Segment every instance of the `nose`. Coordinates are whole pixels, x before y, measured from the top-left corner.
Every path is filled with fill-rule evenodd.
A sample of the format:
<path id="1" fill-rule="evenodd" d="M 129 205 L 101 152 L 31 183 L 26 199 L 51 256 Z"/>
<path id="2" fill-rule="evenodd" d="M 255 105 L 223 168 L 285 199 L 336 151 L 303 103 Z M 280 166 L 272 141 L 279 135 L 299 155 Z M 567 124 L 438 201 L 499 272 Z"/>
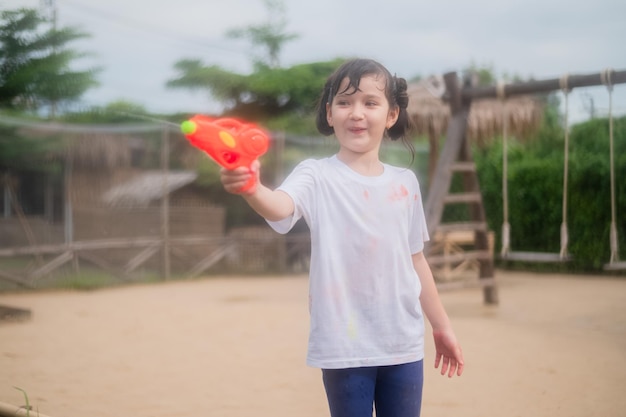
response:
<path id="1" fill-rule="evenodd" d="M 353 108 L 351 113 L 350 114 L 351 119 L 356 120 L 360 120 L 364 118 L 364 113 L 362 107 L 359 105 L 355 105 Z"/>

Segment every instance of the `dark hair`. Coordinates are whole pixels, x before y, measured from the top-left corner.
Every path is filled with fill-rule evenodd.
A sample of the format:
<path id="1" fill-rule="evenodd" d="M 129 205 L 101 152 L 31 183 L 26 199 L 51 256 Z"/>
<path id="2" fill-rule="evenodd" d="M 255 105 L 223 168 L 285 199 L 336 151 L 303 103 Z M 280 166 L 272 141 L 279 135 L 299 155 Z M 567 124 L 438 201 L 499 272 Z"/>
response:
<path id="1" fill-rule="evenodd" d="M 338 92 L 341 82 L 347 78 L 348 84 L 342 93 L 350 89 L 358 90 L 362 76 L 370 75 L 382 75 L 386 81 L 385 94 L 391 109 L 398 105 L 399 115 L 395 124 L 387 130 L 387 136 L 393 140 L 405 137 L 411 127 L 411 122 L 407 110 L 408 103 L 407 84 L 406 80 L 391 74 L 382 64 L 370 59 L 353 59 L 345 62 L 328 77 L 317 106 L 316 125 L 319 132 L 327 137 L 335 132 L 333 127 L 328 124 L 326 107 Z"/>

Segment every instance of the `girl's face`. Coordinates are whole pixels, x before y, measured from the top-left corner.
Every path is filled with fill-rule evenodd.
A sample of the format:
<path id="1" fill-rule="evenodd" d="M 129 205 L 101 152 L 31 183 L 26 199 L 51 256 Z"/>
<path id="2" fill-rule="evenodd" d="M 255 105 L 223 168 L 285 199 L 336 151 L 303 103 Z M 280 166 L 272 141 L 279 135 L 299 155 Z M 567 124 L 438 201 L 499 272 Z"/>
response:
<path id="1" fill-rule="evenodd" d="M 359 154 L 373 152 L 377 154 L 386 129 L 394 125 L 398 117 L 399 111 L 398 107 L 390 109 L 389 103 L 385 94 L 386 86 L 386 81 L 383 76 L 375 75 L 366 75 L 361 78 L 358 90 L 355 91 L 352 87 L 344 91 L 350 82 L 347 78 L 342 81 L 331 103 L 326 105 L 328 124 L 333 127 L 335 134 L 341 146 L 341 150 Z"/>

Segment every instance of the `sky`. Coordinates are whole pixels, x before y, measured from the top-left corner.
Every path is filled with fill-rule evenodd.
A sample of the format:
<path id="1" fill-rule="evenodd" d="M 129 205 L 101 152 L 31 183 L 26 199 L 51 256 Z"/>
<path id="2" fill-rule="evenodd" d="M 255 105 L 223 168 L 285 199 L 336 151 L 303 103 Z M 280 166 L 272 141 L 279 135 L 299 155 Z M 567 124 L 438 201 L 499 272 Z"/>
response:
<path id="1" fill-rule="evenodd" d="M 340 57 L 368 57 L 380 61 L 393 73 L 406 78 L 443 74 L 452 71 L 460 71 L 472 65 L 491 67 L 498 78 L 514 75 L 537 80 L 559 78 L 567 74 L 595 74 L 610 68 L 626 71 L 626 0 L 573 1 L 557 0 L 442 0 L 435 1 L 411 0 L 284 0 L 287 31 L 299 37 L 284 45 L 280 57 L 282 66 L 329 60 Z M 166 81 L 178 77 L 173 65 L 179 60 L 191 58 L 241 74 L 250 74 L 252 57 L 259 52 L 246 41 L 229 39 L 224 35 L 228 30 L 266 22 L 269 18 L 264 0 L 181 0 L 171 1 L 149 0 L 0 0 L 0 9 L 37 8 L 50 4 L 56 7 L 58 25 L 75 27 L 90 34 L 90 38 L 70 43 L 71 47 L 91 54 L 77 63 L 76 69 L 100 67 L 99 86 L 85 94 L 81 104 L 85 106 L 101 106 L 119 99 L 139 104 L 154 113 L 192 112 L 209 113 L 218 111 L 222 107 L 203 92 L 165 88 Z M 569 97 L 570 121 L 586 120 L 593 109 L 600 117 L 608 113 L 608 96 L 606 86 L 573 89 Z M 615 115 L 626 115 L 626 84 L 614 86 L 613 109 Z"/>

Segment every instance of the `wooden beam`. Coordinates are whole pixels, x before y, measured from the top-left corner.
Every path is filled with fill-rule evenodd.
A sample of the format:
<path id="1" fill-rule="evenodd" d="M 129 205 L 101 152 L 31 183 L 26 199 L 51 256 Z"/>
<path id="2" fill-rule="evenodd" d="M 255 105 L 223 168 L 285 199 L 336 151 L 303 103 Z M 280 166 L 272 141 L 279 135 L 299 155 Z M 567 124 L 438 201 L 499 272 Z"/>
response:
<path id="1" fill-rule="evenodd" d="M 489 260 L 493 259 L 493 255 L 491 251 L 487 250 L 469 250 L 458 253 L 443 255 L 432 255 L 428 257 L 429 264 L 433 265 L 437 265 L 449 263 L 459 263 L 468 260 Z"/>
<path id="2" fill-rule="evenodd" d="M 17 275 L 3 271 L 0 270 L 0 279 L 11 282 L 25 288 L 33 289 L 34 287 L 31 283 L 27 282 L 26 278 L 25 277 L 21 277 Z"/>
<path id="3" fill-rule="evenodd" d="M 483 278 L 481 279 L 472 281 L 464 280 L 460 281 L 440 282 L 436 284 L 438 290 L 441 291 L 457 290 L 461 289 L 477 287 L 490 287 L 495 288 L 497 284 L 495 278 Z"/>
<path id="4" fill-rule="evenodd" d="M 231 243 L 219 248 L 209 255 L 203 259 L 196 265 L 192 268 L 188 274 L 188 278 L 194 278 L 198 276 L 223 258 L 226 254 L 234 249 L 235 245 Z"/>
<path id="5" fill-rule="evenodd" d="M 506 84 L 501 89 L 505 97 L 528 94 L 532 94 L 562 90 L 564 81 L 566 80 L 567 88 L 571 89 L 579 87 L 585 87 L 605 85 L 605 72 L 582 75 L 565 75 L 561 78 Z M 474 100 L 476 99 L 495 98 L 499 96 L 498 92 L 499 86 L 465 87 L 461 93 L 462 98 Z M 610 81 L 612 85 L 626 83 L 626 70 L 610 71 Z"/>
<path id="6" fill-rule="evenodd" d="M 99 250 L 121 248 L 131 248 L 151 246 L 155 244 L 160 244 L 160 237 L 141 237 L 137 238 L 103 239 L 87 241 L 75 241 L 69 246 L 63 243 L 32 246 L 15 247 L 4 249 L 0 249 L 0 257 L 10 257 L 22 255 L 33 255 L 37 253 L 46 254 L 53 254 L 61 252 L 68 249 L 73 251 L 88 250 Z M 204 243 L 220 243 L 225 239 L 222 237 L 200 236 L 189 236 L 191 237 L 170 238 L 170 244 L 181 245 L 194 245 Z"/>
<path id="7" fill-rule="evenodd" d="M 122 276 L 124 281 L 130 281 L 131 277 L 126 272 L 107 261 L 96 255 L 91 252 L 76 252 L 77 257 L 110 272 L 115 277 Z"/>
<path id="8" fill-rule="evenodd" d="M 160 246 L 156 244 L 146 248 L 129 261 L 124 268 L 125 274 L 129 274 L 155 254 L 159 250 Z"/>
<path id="9" fill-rule="evenodd" d="M 502 260 L 509 261 L 549 263 L 553 263 L 566 262 L 571 260 L 571 257 L 563 257 L 558 253 L 536 252 L 532 252 L 514 251 L 500 257 Z"/>
<path id="10" fill-rule="evenodd" d="M 46 264 L 32 272 L 29 276 L 30 279 L 33 280 L 37 279 L 57 268 L 67 262 L 73 259 L 74 256 L 72 252 L 68 250 L 55 258 Z"/>
<path id="11" fill-rule="evenodd" d="M 613 271 L 626 270 L 626 262 L 615 262 L 607 264 L 604 266 L 604 270 L 609 271 Z"/>

